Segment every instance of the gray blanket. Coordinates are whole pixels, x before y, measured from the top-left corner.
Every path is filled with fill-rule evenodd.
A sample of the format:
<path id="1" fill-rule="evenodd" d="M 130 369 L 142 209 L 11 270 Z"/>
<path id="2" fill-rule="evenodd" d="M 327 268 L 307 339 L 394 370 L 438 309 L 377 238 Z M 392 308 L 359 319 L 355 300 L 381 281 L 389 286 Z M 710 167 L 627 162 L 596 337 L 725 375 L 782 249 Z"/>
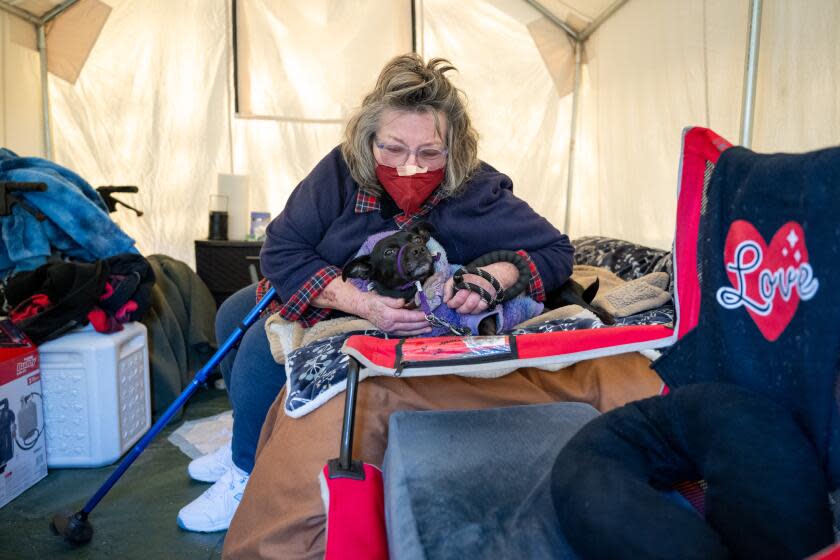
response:
<path id="1" fill-rule="evenodd" d="M 193 378 L 195 373 L 211 356 L 216 349 L 214 326 L 216 310 L 215 302 L 205 283 L 184 263 L 164 255 L 152 255 L 147 257 L 155 273 L 156 281 L 152 291 L 152 307 L 143 321 L 148 330 L 150 365 L 153 394 L 153 411 L 159 413 L 171 404 Z"/>

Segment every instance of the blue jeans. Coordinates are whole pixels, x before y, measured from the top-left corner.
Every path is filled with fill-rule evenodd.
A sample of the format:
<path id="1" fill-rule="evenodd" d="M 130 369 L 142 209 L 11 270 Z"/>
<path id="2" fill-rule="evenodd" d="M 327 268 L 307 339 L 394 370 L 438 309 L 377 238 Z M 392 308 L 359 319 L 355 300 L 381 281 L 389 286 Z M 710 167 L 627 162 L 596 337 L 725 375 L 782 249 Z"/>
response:
<path id="1" fill-rule="evenodd" d="M 253 468 L 259 435 L 268 410 L 286 381 L 286 372 L 284 366 L 275 362 L 270 352 L 268 340 L 264 328 L 266 317 L 260 317 L 245 333 L 238 348 L 234 348 L 219 365 L 221 370 L 233 409 L 232 455 L 234 464 L 249 474 Z M 219 342 L 225 341 L 256 304 L 256 283 L 240 290 L 224 301 L 218 311 L 216 319 L 216 335 Z"/>

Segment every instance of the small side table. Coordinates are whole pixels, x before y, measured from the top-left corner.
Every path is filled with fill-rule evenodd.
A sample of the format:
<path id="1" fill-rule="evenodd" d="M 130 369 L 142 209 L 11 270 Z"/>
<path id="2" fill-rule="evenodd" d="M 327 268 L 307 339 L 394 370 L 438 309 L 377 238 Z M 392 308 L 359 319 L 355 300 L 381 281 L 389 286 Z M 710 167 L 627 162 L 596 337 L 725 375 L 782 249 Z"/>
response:
<path id="1" fill-rule="evenodd" d="M 258 281 L 262 278 L 259 266 L 259 255 L 262 245 L 262 241 L 231 241 L 195 240 L 196 271 L 198 275 L 205 283 L 214 297 L 218 306 L 228 297 L 240 289 Z"/>

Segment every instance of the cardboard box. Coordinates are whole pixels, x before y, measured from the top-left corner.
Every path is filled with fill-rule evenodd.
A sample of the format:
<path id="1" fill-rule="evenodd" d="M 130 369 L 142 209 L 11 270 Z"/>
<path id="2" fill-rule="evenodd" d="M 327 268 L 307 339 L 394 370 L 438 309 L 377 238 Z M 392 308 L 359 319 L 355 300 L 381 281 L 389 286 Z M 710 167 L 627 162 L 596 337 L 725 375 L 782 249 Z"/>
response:
<path id="1" fill-rule="evenodd" d="M 9 320 L 1 320 L 0 325 L 0 508 L 46 476 L 47 471 L 42 390 L 37 348 Z"/>

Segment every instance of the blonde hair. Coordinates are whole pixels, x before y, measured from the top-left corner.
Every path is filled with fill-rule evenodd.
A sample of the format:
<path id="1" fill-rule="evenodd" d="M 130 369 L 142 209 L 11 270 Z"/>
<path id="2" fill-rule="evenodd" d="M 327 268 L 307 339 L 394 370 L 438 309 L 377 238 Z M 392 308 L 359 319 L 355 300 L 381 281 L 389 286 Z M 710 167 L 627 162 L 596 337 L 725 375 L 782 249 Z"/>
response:
<path id="1" fill-rule="evenodd" d="M 455 87 L 444 74 L 448 71 L 456 69 L 447 59 L 432 58 L 425 64 L 420 56 L 412 53 L 395 57 L 385 65 L 378 78 L 374 89 L 364 97 L 362 104 L 349 119 L 341 149 L 353 178 L 364 190 L 379 195 L 383 190 L 375 174 L 376 163 L 372 150 L 373 142 L 383 114 L 388 109 L 432 114 L 435 120 L 435 127 L 440 135 L 439 111 L 445 116 L 448 123 L 446 138 L 442 138 L 448 151 L 445 175 L 442 184 L 445 196 L 456 195 L 479 165 L 477 153 L 478 135 L 472 125 L 466 109 L 466 98 L 462 91 Z"/>

